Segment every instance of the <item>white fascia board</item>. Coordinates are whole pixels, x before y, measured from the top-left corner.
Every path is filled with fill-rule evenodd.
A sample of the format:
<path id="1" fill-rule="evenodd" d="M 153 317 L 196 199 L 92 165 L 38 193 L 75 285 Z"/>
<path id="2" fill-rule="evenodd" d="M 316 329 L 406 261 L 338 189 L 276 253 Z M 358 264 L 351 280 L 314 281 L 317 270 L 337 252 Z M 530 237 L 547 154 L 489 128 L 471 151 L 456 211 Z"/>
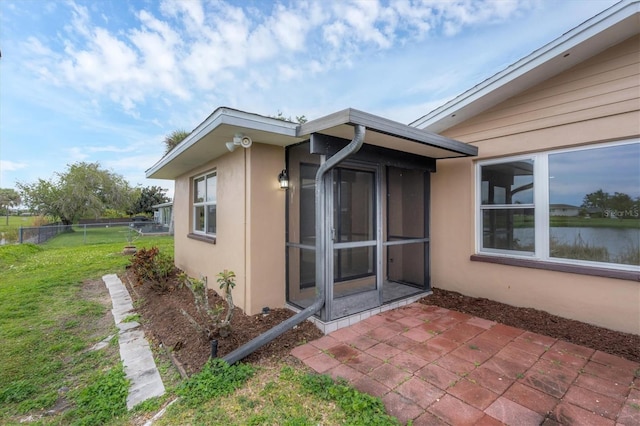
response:
<path id="1" fill-rule="evenodd" d="M 496 74 L 410 124 L 410 126 L 422 128 L 437 133 L 445 130 L 550 77 L 583 61 L 589 57 L 583 54 L 564 56 L 572 49 L 580 47 L 582 51 L 588 51 L 592 56 L 640 31 L 640 0 L 623 0 L 571 30 Z M 620 24 L 620 31 L 605 31 L 612 28 Z"/>
<path id="2" fill-rule="evenodd" d="M 196 144 L 205 136 L 213 130 L 221 125 L 226 124 L 234 126 L 243 127 L 294 137 L 299 124 L 225 107 L 219 107 L 199 125 L 179 144 L 163 158 L 145 172 L 146 177 L 150 177 L 166 165 L 174 160 L 191 147 Z"/>

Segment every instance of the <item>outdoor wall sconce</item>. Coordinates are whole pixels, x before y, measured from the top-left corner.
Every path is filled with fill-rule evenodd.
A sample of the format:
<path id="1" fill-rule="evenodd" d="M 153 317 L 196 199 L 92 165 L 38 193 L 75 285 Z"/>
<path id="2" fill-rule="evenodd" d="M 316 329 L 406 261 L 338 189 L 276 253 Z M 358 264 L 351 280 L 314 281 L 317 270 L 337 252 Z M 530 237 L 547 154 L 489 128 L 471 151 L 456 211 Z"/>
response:
<path id="1" fill-rule="evenodd" d="M 286 169 L 283 169 L 278 176 L 278 179 L 280 186 L 281 189 L 288 189 L 289 187 L 289 178 Z"/>

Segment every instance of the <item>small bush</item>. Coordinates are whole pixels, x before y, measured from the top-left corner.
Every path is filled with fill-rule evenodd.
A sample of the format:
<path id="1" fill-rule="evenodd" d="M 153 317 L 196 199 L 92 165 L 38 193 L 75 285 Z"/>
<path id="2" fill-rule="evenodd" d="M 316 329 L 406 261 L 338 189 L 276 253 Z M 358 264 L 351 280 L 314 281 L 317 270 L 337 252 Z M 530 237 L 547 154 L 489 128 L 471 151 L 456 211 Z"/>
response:
<path id="1" fill-rule="evenodd" d="M 229 395 L 242 386 L 254 373 L 254 368 L 247 364 L 238 363 L 234 365 L 230 365 L 222 359 L 210 359 L 205 365 L 200 373 L 195 374 L 182 384 L 177 390 L 177 394 L 181 396 L 185 404 L 192 407 L 199 405 L 213 398 Z"/>
<path id="2" fill-rule="evenodd" d="M 608 251 L 606 247 L 594 246 L 584 241 L 579 234 L 574 240 L 573 244 L 561 242 L 552 237 L 550 243 L 550 257 L 585 260 L 603 262 L 608 262 L 610 258 Z"/>
<path id="3" fill-rule="evenodd" d="M 34 217 L 32 225 L 34 227 L 39 227 L 47 225 L 50 223 L 49 219 L 45 216 L 40 215 L 35 217 Z"/>
<path id="4" fill-rule="evenodd" d="M 634 244 L 630 244 L 626 246 L 622 253 L 617 256 L 616 263 L 626 264 L 633 265 L 640 265 L 640 247 Z"/>
<path id="5" fill-rule="evenodd" d="M 149 249 L 142 248 L 132 256 L 131 264 L 131 268 L 139 285 L 148 284 L 156 291 L 162 292 L 168 290 L 169 278 L 175 273 L 175 269 L 173 257 L 160 251 L 156 246 Z"/>

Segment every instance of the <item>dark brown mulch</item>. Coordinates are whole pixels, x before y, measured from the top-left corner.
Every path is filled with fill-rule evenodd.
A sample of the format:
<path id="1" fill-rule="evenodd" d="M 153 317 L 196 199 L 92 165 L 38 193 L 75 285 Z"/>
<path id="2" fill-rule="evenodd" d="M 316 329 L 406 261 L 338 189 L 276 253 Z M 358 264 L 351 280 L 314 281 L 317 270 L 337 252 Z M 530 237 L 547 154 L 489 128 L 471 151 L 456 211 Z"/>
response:
<path id="1" fill-rule="evenodd" d="M 199 371 L 211 355 L 211 338 L 218 339 L 218 356 L 222 357 L 228 353 L 292 316 L 292 312 L 286 309 L 272 309 L 268 315 L 247 316 L 237 307 L 232 322 L 232 333 L 229 337 L 209 336 L 201 330 L 207 327 L 207 318 L 196 310 L 192 293 L 175 280 L 169 283 L 167 292 L 158 293 L 148 285 L 136 285 L 132 274 L 129 270 L 122 278 L 131 293 L 137 312 L 141 314 L 145 333 L 152 341 L 170 351 L 189 374 Z M 420 303 L 439 306 L 520 328 L 596 349 L 640 363 L 640 336 L 622 333 L 552 315 L 535 309 L 514 307 L 486 299 L 469 297 L 453 292 L 433 288 L 433 295 L 420 299 Z M 294 329 L 290 330 L 247 357 L 244 361 L 256 363 L 269 363 L 286 358 L 295 346 L 322 337 L 322 333 L 309 321 L 305 321 Z M 225 303 L 213 290 L 209 290 L 210 303 Z M 189 317 L 199 323 L 197 327 L 191 323 Z"/>
<path id="2" fill-rule="evenodd" d="M 515 307 L 483 298 L 477 298 L 465 296 L 460 293 L 434 288 L 433 294 L 420 300 L 420 303 L 439 306 L 526 330 L 595 349 L 633 361 L 640 362 L 640 336 L 611 330 L 577 321 L 560 317 L 546 312 L 530 308 Z"/>
<path id="3" fill-rule="evenodd" d="M 236 307 L 231 323 L 232 327 L 231 335 L 223 338 L 218 335 L 208 336 L 191 323 L 187 316 L 180 311 L 183 310 L 200 324 L 200 328 L 212 327 L 206 316 L 197 312 L 192 294 L 188 288 L 179 285 L 176 279 L 170 283 L 166 292 L 160 293 L 153 290 L 147 285 L 137 285 L 130 270 L 123 278 L 134 300 L 135 309 L 142 317 L 142 323 L 146 335 L 153 341 L 171 351 L 189 375 L 200 370 L 211 355 L 211 339 L 218 339 L 218 356 L 222 357 L 228 353 L 292 316 L 293 312 L 287 309 L 273 309 L 266 315 L 261 314 L 250 316 L 244 314 L 241 309 Z M 305 321 L 247 357 L 243 361 L 257 363 L 266 363 L 284 358 L 295 346 L 324 336 L 312 323 Z M 210 306 L 225 303 L 213 290 L 209 290 Z"/>

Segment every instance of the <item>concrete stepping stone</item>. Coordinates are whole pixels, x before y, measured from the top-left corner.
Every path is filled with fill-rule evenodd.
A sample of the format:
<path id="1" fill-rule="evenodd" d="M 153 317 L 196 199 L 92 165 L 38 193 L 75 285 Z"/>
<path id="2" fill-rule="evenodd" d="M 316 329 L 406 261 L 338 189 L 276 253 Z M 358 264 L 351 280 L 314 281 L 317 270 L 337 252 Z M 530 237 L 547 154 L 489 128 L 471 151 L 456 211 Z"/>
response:
<path id="1" fill-rule="evenodd" d="M 104 283 L 109 291 L 112 300 L 114 321 L 119 330 L 118 338 L 121 358 L 123 363 L 126 377 L 130 382 L 129 392 L 127 398 L 127 408 L 130 410 L 138 404 L 150 398 L 163 395 L 165 390 L 162 380 L 158 371 L 149 345 L 142 330 L 138 328 L 140 324 L 136 322 L 122 322 L 133 310 L 132 300 L 126 288 L 116 274 L 110 274 L 102 277 Z"/>

